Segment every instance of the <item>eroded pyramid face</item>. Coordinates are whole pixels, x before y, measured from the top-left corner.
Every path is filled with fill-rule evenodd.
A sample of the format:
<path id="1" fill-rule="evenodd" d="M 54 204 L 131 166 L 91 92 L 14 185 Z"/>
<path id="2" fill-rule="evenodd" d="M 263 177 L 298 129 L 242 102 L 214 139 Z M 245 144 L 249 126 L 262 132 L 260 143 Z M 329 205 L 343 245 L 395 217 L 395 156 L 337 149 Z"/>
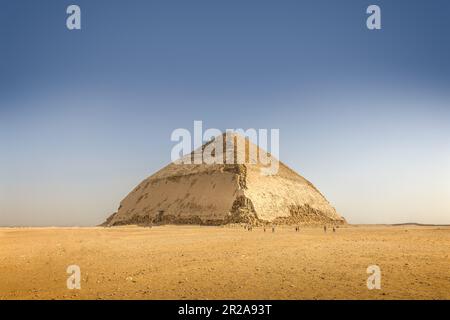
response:
<path id="1" fill-rule="evenodd" d="M 207 143 L 200 148 L 163 168 L 142 182 L 122 201 L 118 210 L 106 221 L 105 225 L 141 224 L 160 223 L 188 223 L 217 225 L 231 223 L 251 223 L 255 224 L 272 223 L 289 223 L 314 224 L 333 223 L 340 224 L 345 222 L 317 189 L 308 181 L 280 162 L 273 156 L 238 134 L 226 135 L 224 134 Z"/>
<path id="2" fill-rule="evenodd" d="M 272 140 L 272 149 L 276 152 L 272 154 L 254 144 L 247 138 L 233 132 L 227 132 L 206 143 L 201 147 L 190 153 L 178 159 L 174 159 L 174 164 L 203 164 L 208 165 L 217 164 L 258 165 L 262 175 L 273 175 L 277 174 L 279 166 L 279 162 L 277 158 L 279 152 L 278 139 L 275 144 Z M 267 138 L 263 141 L 267 145 Z"/>

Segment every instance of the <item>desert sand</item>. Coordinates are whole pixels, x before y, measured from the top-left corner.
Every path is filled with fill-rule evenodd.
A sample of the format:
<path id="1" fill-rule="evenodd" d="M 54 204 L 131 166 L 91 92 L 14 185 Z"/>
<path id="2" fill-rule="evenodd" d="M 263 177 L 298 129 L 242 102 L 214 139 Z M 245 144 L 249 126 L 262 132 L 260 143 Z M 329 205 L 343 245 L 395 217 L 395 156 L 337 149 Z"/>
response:
<path id="1" fill-rule="evenodd" d="M 111 228 L 0 228 L 0 299 L 450 299 L 450 227 L 392 226 L 351 226 L 338 228 L 336 233 L 329 231 L 325 234 L 321 228 L 302 228 L 297 234 L 292 227 L 277 227 L 275 233 L 258 227 L 249 232 L 238 226 L 168 226 L 148 228 L 128 226 Z M 381 290 L 367 290 L 367 266 L 376 264 L 382 269 Z M 67 267 L 73 263 L 81 267 L 81 290 L 67 290 Z"/>

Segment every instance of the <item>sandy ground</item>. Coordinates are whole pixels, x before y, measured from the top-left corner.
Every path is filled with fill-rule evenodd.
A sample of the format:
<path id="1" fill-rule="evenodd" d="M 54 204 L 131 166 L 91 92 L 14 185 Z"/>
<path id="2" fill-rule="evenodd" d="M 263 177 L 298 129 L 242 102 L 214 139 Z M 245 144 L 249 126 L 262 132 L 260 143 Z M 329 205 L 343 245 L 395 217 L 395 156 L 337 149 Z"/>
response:
<path id="1" fill-rule="evenodd" d="M 408 299 L 450 299 L 450 227 L 426 227 L 356 226 L 338 229 L 336 233 L 324 233 L 322 229 L 303 229 L 297 234 L 292 227 L 278 228 L 275 233 L 256 228 L 251 233 L 238 227 L 163 226 L 150 229 L 134 227 L 104 228 L 0 228 L 0 299 Z M 66 284 L 67 277 L 66 267 L 73 264 L 79 265 L 82 273 L 81 290 L 68 290 Z M 382 272 L 382 290 L 368 290 L 366 285 L 368 265 L 379 265 Z"/>

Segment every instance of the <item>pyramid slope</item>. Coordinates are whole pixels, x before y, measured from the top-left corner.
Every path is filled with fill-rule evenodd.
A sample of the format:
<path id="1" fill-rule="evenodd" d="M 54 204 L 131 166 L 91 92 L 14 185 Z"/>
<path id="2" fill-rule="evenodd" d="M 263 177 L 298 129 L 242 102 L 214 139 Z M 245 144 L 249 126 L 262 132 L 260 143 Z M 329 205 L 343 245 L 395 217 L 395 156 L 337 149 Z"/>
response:
<path id="1" fill-rule="evenodd" d="M 219 225 L 229 223 L 286 223 L 317 224 L 328 223 L 341 224 L 345 222 L 319 191 L 308 181 L 280 162 L 277 174 L 269 176 L 262 175 L 261 170 L 264 166 L 259 162 L 251 163 L 248 155 L 245 164 L 179 164 L 171 163 L 140 183 L 134 190 L 123 199 L 117 212 L 110 216 L 104 224 L 108 226 L 130 224 L 166 223 Z M 245 152 L 248 154 L 249 147 L 259 148 L 240 135 L 224 136 L 225 151 L 238 141 L 246 144 Z M 234 149 L 236 157 L 238 151 Z"/>

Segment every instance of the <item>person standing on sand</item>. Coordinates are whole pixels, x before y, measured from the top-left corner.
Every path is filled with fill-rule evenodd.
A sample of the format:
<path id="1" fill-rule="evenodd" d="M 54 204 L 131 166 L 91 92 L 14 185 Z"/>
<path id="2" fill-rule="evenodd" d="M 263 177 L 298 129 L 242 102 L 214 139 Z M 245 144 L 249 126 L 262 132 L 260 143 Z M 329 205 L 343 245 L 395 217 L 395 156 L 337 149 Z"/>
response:
<path id="1" fill-rule="evenodd" d="M 327 227 L 328 226 L 324 225 L 324 230 L 325 234 L 327 231 Z"/>
<path id="2" fill-rule="evenodd" d="M 333 225 L 333 233 L 337 232 L 336 231 L 335 227 Z"/>
<path id="3" fill-rule="evenodd" d="M 152 228 L 152 224 L 153 222 L 150 212 L 149 215 L 149 226 L 148 224 L 149 228 Z"/>

